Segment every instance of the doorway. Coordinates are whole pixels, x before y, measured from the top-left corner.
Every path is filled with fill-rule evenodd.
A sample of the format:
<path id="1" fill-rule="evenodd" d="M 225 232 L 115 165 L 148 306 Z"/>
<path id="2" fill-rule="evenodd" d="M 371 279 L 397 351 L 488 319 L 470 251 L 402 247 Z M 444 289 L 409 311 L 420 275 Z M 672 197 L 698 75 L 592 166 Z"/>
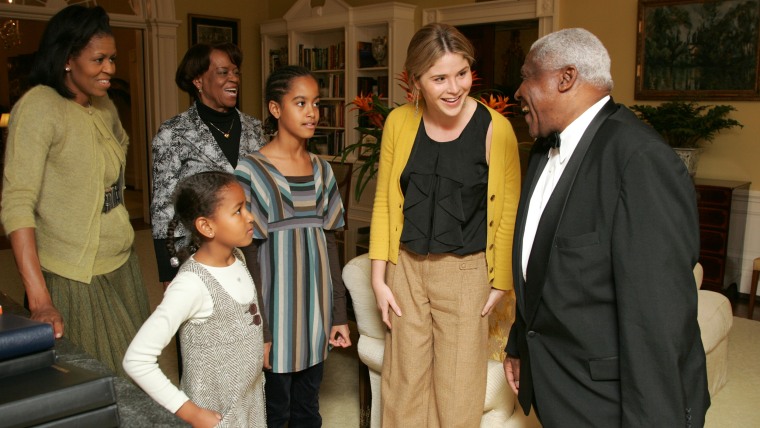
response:
<path id="1" fill-rule="evenodd" d="M 474 87 L 473 92 L 493 89 L 509 98 L 509 103 L 516 103 L 514 95 L 521 82 L 520 70 L 532 43 L 538 39 L 539 20 L 532 19 L 501 22 L 456 26 L 473 44 L 476 52 L 476 62 L 473 67 L 479 79 Z M 519 110 L 519 104 L 512 107 L 513 116 L 509 118 L 517 137 L 518 141 L 531 141 L 526 124 Z"/>

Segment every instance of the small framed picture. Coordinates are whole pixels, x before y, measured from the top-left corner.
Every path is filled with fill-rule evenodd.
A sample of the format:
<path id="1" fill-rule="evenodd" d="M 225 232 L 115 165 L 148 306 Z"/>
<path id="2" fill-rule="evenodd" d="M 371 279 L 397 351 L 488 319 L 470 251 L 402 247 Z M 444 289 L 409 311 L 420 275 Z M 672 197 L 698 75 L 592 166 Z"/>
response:
<path id="1" fill-rule="evenodd" d="M 189 32 L 189 46 L 201 43 L 215 44 L 217 43 L 230 42 L 240 47 L 239 31 L 240 25 L 240 20 L 238 19 L 188 14 Z"/>

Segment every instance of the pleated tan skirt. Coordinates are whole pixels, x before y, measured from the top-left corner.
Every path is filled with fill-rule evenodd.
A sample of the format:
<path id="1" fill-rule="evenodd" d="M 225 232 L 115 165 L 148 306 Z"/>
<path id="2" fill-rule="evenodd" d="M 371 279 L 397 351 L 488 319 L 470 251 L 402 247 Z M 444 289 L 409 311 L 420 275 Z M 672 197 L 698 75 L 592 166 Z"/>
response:
<path id="1" fill-rule="evenodd" d="M 68 279 L 50 272 L 43 273 L 53 303 L 64 319 L 64 336 L 82 348 L 89 354 L 102 362 L 118 375 L 127 377 L 122 367 L 122 360 L 128 346 L 138 330 L 149 315 L 149 304 L 136 253 L 133 249 L 126 263 L 114 271 L 106 274 L 94 276 L 89 284 Z"/>

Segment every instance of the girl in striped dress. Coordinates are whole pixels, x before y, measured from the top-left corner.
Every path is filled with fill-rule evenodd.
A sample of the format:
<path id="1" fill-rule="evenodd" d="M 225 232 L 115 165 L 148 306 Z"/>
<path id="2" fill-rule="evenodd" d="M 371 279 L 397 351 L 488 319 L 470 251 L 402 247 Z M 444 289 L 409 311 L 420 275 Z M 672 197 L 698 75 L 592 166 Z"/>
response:
<path id="1" fill-rule="evenodd" d="M 313 135 L 319 119 L 318 103 L 319 95 L 317 81 L 309 71 L 301 67 L 287 66 L 273 72 L 267 80 L 266 99 L 270 115 L 265 126 L 277 132 L 270 143 L 239 161 L 236 174 L 245 191 L 254 219 L 254 242 L 244 250 L 246 260 L 263 299 L 264 315 L 265 367 L 272 370 L 266 372 L 266 398 L 268 427 L 321 427 L 318 396 L 328 346 L 347 347 L 351 345 L 346 314 L 345 290 L 341 278 L 334 232 L 344 226 L 343 208 L 336 180 L 328 162 L 308 152 L 305 141 Z"/>

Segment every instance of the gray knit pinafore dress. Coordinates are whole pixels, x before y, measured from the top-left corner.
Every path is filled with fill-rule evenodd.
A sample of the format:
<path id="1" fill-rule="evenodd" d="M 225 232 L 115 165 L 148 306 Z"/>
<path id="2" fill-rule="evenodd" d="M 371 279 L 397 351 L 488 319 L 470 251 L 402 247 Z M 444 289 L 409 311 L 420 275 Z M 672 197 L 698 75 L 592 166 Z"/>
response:
<path id="1" fill-rule="evenodd" d="M 223 418 L 218 427 L 266 427 L 263 364 L 263 338 L 261 315 L 258 309 L 256 293 L 250 303 L 241 304 L 234 300 L 217 281 L 201 264 L 189 259 L 180 270 L 189 270 L 199 276 L 208 289 L 213 301 L 213 314 L 203 322 L 185 322 L 180 328 L 180 338 L 183 360 L 183 376 L 181 380 L 181 388 L 196 405 L 221 413 Z M 241 254 L 236 250 L 236 257 L 244 264 Z"/>

